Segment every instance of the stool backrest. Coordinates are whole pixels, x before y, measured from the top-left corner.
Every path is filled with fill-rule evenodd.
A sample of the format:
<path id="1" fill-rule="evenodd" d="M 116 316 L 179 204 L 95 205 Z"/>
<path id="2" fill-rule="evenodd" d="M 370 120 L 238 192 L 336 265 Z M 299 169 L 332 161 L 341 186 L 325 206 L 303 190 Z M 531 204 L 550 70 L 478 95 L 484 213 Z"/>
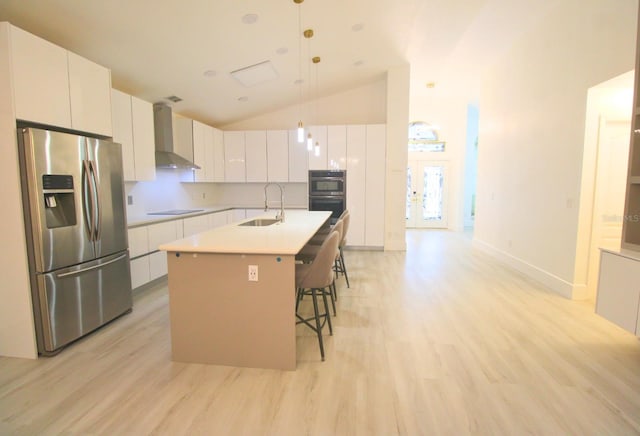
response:
<path id="1" fill-rule="evenodd" d="M 338 249 L 339 239 L 339 235 L 337 231 L 332 231 L 322 244 L 316 256 L 310 266 L 308 273 L 302 280 L 299 286 L 305 288 L 323 288 L 329 286 L 333 281 L 334 276 L 333 267 Z"/>
<path id="2" fill-rule="evenodd" d="M 341 235 L 341 239 L 339 243 L 339 247 L 344 247 L 346 243 L 346 239 L 349 226 L 350 222 L 350 215 L 348 211 L 347 211 L 341 221 L 343 222 L 343 226 Z"/>

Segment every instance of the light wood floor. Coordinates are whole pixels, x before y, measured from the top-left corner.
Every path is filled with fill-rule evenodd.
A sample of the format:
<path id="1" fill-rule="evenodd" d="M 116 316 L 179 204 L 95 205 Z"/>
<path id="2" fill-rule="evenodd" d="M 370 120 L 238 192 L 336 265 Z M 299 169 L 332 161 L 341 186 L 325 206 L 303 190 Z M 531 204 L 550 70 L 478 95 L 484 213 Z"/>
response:
<path id="1" fill-rule="evenodd" d="M 88 434 L 319 435 L 457 435 L 472 434 L 511 435 L 532 434 L 619 435 L 640 434 L 640 341 L 593 313 L 592 304 L 565 300 L 472 248 L 466 235 L 440 231 L 410 231 L 407 252 L 345 252 L 352 286 L 347 290 L 341 278 L 334 337 L 326 336 L 327 360 L 321 363 L 315 336 L 306 327 L 298 326 L 298 370 L 291 372 L 173 363 L 170 359 L 167 288 L 162 285 L 136 296 L 134 311 L 52 358 L 34 361 L 0 358 L 0 435 Z"/>

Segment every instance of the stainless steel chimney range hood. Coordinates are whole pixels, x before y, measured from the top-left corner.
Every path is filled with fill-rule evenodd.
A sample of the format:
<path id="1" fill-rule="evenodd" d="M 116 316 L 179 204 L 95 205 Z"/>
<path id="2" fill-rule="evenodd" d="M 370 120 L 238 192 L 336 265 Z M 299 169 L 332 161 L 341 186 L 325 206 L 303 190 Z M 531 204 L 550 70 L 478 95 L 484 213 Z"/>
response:
<path id="1" fill-rule="evenodd" d="M 192 162 L 174 152 L 172 111 L 170 107 L 164 103 L 154 103 L 154 113 L 155 153 L 156 168 L 165 169 L 199 169 L 201 168 Z"/>

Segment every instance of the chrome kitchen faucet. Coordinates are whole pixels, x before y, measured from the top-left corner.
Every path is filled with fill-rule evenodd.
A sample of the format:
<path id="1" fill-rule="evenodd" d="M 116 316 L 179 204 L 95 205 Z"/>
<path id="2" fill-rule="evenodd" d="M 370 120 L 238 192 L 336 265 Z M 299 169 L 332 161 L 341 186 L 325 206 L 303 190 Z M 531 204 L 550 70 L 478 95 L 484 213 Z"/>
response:
<path id="1" fill-rule="evenodd" d="M 276 215 L 276 219 L 284 223 L 285 216 L 284 209 L 284 189 L 280 184 L 276 183 L 267 183 L 264 188 L 264 198 L 265 212 L 268 211 L 267 188 L 271 185 L 277 185 L 280 190 L 280 213 Z"/>

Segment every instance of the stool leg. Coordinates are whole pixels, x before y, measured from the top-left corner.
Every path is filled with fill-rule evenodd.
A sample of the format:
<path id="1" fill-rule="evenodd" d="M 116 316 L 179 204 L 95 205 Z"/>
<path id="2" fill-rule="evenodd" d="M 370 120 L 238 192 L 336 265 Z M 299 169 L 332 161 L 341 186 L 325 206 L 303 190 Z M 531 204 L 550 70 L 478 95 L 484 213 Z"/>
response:
<path id="1" fill-rule="evenodd" d="M 334 334 L 333 333 L 332 328 L 331 317 L 329 313 L 329 309 L 328 305 L 326 288 L 323 289 L 319 291 L 321 291 L 324 303 L 325 311 L 325 316 L 329 327 L 330 335 Z"/>
<path id="2" fill-rule="evenodd" d="M 312 287 L 311 291 L 315 317 L 316 325 L 316 330 L 318 338 L 320 349 L 322 362 L 325 360 L 323 343 L 321 326 L 317 298 L 316 289 Z"/>
<path id="3" fill-rule="evenodd" d="M 346 266 L 344 260 L 343 251 L 341 247 L 339 250 L 340 258 L 341 268 L 346 280 L 347 286 L 349 289 L 350 287 L 347 271 Z"/>

